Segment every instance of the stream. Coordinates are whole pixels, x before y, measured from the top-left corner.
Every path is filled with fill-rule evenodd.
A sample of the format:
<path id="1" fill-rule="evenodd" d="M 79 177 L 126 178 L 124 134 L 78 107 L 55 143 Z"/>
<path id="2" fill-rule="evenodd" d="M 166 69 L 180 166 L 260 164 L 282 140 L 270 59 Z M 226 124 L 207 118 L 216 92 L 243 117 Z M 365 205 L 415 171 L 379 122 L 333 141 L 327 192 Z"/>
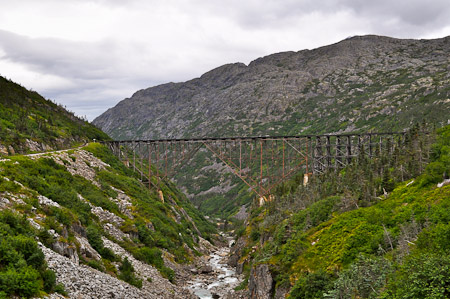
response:
<path id="1" fill-rule="evenodd" d="M 230 251 L 231 237 L 225 236 L 227 238 L 229 246 L 227 247 L 220 247 L 209 255 L 208 264 L 206 265 L 211 266 L 211 273 L 203 273 L 195 275 L 193 279 L 188 282 L 188 288 L 201 299 L 210 299 L 221 298 L 238 286 L 241 281 L 240 277 L 236 274 L 235 270 L 226 264 L 227 257 Z"/>

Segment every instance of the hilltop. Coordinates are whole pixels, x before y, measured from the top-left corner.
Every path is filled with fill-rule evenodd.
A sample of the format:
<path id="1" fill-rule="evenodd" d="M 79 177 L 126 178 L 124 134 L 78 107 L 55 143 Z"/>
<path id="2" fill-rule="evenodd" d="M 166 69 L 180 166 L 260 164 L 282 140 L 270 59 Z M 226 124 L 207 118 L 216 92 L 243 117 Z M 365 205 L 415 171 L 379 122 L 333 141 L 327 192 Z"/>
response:
<path id="1" fill-rule="evenodd" d="M 56 149 L 69 148 L 73 146 L 82 144 L 92 139 L 103 140 L 110 139 L 107 135 L 99 129 L 86 121 L 76 116 L 59 105 L 51 101 L 44 98 L 36 92 L 27 89 L 17 84 L 0 76 L 0 155 L 4 155 Z"/>

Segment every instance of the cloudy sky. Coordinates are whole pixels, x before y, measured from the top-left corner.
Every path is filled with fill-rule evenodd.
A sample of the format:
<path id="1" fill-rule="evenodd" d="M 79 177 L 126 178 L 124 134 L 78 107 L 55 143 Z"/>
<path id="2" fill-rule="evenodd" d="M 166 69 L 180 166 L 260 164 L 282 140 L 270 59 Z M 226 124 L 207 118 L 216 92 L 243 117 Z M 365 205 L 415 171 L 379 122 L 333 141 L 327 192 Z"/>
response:
<path id="1" fill-rule="evenodd" d="M 310 49 L 337 42 L 350 36 L 368 34 L 384 35 L 401 38 L 437 38 L 450 35 L 450 4 L 448 0 L 218 0 L 7 0 L 0 0 L 0 74 L 63 105 L 80 116 L 86 116 L 91 120 L 124 98 L 129 97 L 137 90 L 164 83 L 184 81 L 197 77 L 209 70 L 226 63 L 243 62 L 247 64 L 256 58 L 277 52 Z"/>

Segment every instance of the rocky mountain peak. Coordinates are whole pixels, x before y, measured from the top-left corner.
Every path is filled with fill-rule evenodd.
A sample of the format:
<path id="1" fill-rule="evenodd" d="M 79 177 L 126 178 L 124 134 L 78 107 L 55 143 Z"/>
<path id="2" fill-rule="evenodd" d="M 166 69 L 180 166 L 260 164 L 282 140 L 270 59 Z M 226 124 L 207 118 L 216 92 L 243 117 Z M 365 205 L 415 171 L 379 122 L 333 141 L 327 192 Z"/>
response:
<path id="1" fill-rule="evenodd" d="M 401 129 L 410 125 L 411 116 L 420 111 L 419 121 L 427 117 L 439 122 L 447 122 L 448 117 L 434 108 L 435 103 L 441 105 L 441 112 L 450 110 L 446 101 L 449 97 L 449 60 L 450 46 L 448 37 L 434 40 L 415 40 L 370 35 L 351 37 L 335 44 L 312 50 L 277 53 L 253 60 L 248 66 L 241 63 L 228 64 L 209 71 L 200 77 L 186 82 L 165 84 L 141 90 L 95 119 L 94 123 L 115 138 L 158 138 L 200 136 L 220 136 L 224 135 L 326 133 L 359 129 L 363 130 L 374 129 L 380 130 Z M 397 119 L 390 118 L 394 114 L 399 114 Z"/>

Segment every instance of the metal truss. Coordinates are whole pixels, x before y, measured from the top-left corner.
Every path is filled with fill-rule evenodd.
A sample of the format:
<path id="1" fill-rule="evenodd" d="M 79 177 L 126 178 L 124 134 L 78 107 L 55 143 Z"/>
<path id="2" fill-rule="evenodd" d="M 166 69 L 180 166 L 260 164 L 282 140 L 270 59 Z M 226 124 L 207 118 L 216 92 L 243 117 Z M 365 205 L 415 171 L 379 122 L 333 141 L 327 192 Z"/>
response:
<path id="1" fill-rule="evenodd" d="M 260 197 L 267 198 L 275 187 L 301 171 L 308 174 L 315 174 L 322 173 L 328 169 L 339 169 L 351 163 L 356 158 L 363 155 L 370 158 L 378 156 L 382 153 L 391 154 L 395 146 L 404 142 L 405 133 L 395 133 L 336 134 L 325 135 L 240 137 L 222 138 L 171 139 L 151 140 L 128 140 L 103 142 L 129 167 L 140 173 L 142 181 L 148 183 L 149 188 L 152 188 L 151 178 L 171 178 L 185 166 L 190 164 L 199 151 L 208 151 L 213 157 L 210 161 L 219 161 L 228 167 L 231 172 L 248 185 L 251 190 Z M 142 173 L 144 168 L 148 169 L 147 173 Z"/>

